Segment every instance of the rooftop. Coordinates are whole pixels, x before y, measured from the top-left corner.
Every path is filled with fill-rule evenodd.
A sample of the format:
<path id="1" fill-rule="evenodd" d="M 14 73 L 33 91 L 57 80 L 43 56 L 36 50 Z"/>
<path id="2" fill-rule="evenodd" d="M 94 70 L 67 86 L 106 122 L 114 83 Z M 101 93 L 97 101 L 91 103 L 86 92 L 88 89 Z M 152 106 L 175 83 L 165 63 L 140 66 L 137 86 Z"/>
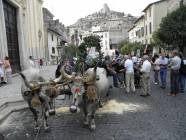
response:
<path id="1" fill-rule="evenodd" d="M 142 12 L 144 12 L 151 6 L 155 4 L 157 4 L 165 1 L 167 0 L 160 0 L 149 4 Z"/>

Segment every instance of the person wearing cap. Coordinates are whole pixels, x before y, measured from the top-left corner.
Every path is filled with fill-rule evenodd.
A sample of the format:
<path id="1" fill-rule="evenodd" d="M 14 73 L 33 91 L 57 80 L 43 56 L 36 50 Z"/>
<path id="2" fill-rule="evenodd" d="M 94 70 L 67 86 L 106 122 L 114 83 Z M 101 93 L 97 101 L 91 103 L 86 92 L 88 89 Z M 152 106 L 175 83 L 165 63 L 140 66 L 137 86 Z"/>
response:
<path id="1" fill-rule="evenodd" d="M 142 72 L 142 76 L 143 88 L 143 94 L 142 94 L 139 96 L 145 97 L 150 96 L 150 78 L 151 64 L 149 60 L 149 57 L 146 55 L 144 55 L 143 58 L 144 61 L 143 62 L 141 72 Z"/>
<path id="2" fill-rule="evenodd" d="M 127 59 L 126 60 L 124 65 L 126 72 L 124 73 L 126 73 L 125 77 L 126 87 L 126 92 L 129 93 L 130 93 L 130 89 L 132 92 L 135 92 L 134 77 L 134 69 L 133 62 L 130 57 L 131 56 L 126 56 Z"/>
<path id="3" fill-rule="evenodd" d="M 173 58 L 172 58 L 170 63 L 169 66 L 171 70 L 170 74 L 171 90 L 169 94 L 167 95 L 175 96 L 176 96 L 176 95 L 179 91 L 179 72 L 181 65 L 181 57 L 180 59 L 179 54 L 177 50 L 175 50 L 172 52 Z"/>

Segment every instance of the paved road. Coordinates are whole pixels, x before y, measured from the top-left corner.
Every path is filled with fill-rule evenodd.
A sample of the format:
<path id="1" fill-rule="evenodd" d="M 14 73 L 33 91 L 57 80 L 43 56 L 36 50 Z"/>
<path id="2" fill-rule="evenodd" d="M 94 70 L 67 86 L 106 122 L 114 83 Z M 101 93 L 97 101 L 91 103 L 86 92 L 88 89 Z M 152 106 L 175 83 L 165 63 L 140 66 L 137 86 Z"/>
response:
<path id="1" fill-rule="evenodd" d="M 110 92 L 110 101 L 112 104 L 109 109 L 102 110 L 96 117 L 97 129 L 92 133 L 87 127 L 82 124 L 83 119 L 81 114 L 75 114 L 61 113 L 54 116 L 49 119 L 49 123 L 51 127 L 51 132 L 45 133 L 42 129 L 38 139 L 41 140 L 61 140 L 59 139 L 68 140 L 186 140 L 186 93 L 177 95 L 179 96 L 173 97 L 167 96 L 168 90 L 162 90 L 157 86 L 152 84 L 152 92 L 150 97 L 146 98 L 140 97 L 141 90 L 139 88 L 135 94 L 125 94 L 123 89 L 117 89 L 113 88 Z M 0 132 L 5 136 L 7 140 L 33 140 L 37 133 L 33 130 L 32 115 L 29 111 L 25 110 L 25 111 L 14 113 L 3 122 L 0 127 Z M 68 100 L 64 102 L 69 103 Z M 63 102 L 59 100 L 58 102 Z"/>
<path id="2" fill-rule="evenodd" d="M 21 80 L 20 76 L 15 76 L 17 77 L 13 77 L 12 84 L 10 84 L 0 87 L 0 105 L 1 105 L 6 102 L 10 102 L 15 101 L 23 100 L 21 94 L 20 90 L 21 84 Z M 40 74 L 48 79 L 54 77 L 55 69 L 56 69 L 56 65 L 51 65 L 53 66 L 45 66 L 41 69 L 40 70 Z"/>

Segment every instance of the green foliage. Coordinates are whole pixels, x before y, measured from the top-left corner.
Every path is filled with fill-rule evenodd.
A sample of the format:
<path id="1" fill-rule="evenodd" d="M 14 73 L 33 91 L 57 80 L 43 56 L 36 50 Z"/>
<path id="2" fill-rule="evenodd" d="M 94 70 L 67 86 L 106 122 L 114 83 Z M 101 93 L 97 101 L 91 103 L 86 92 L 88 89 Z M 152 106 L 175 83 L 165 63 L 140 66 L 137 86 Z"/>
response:
<path id="1" fill-rule="evenodd" d="M 142 44 L 140 43 L 134 42 L 136 43 L 132 43 L 125 41 L 124 41 L 120 43 L 119 46 L 119 50 L 122 54 L 126 55 L 124 54 L 130 54 L 132 52 L 136 52 L 138 49 L 143 50 L 144 48 Z"/>
<path id="2" fill-rule="evenodd" d="M 101 48 L 100 44 L 101 40 L 99 36 L 94 36 L 92 35 L 84 38 L 82 43 L 80 44 L 78 48 L 79 50 L 79 54 L 78 54 L 80 58 L 85 58 L 86 54 L 87 56 L 87 50 L 86 52 L 87 48 L 96 47 L 96 51 L 98 51 L 100 55 L 101 58 Z"/>
<path id="3" fill-rule="evenodd" d="M 91 35 L 92 36 L 85 37 L 83 40 L 83 44 L 82 42 L 79 46 L 80 51 L 82 52 L 86 51 L 87 48 L 96 47 L 96 50 L 99 52 L 101 49 L 100 43 L 101 41 L 99 36 L 95 36 Z"/>
<path id="4" fill-rule="evenodd" d="M 78 55 L 80 53 L 77 47 L 78 46 L 76 46 L 72 44 L 71 44 L 67 46 L 66 46 L 64 50 L 66 52 L 64 53 L 66 58 L 69 58 L 76 57 L 76 55 Z"/>
<path id="5" fill-rule="evenodd" d="M 166 45 L 159 39 L 157 31 L 156 31 L 154 32 L 153 32 L 152 36 L 153 40 L 153 44 L 154 43 L 160 47 L 162 47 Z"/>
<path id="6" fill-rule="evenodd" d="M 180 8 L 167 15 L 167 17 L 163 18 L 162 22 L 158 31 L 157 32 L 157 36 L 160 41 L 168 45 L 173 45 L 173 47 L 179 47 L 180 50 L 183 50 L 183 46 L 184 48 L 186 45 L 186 7 L 184 6 Z"/>

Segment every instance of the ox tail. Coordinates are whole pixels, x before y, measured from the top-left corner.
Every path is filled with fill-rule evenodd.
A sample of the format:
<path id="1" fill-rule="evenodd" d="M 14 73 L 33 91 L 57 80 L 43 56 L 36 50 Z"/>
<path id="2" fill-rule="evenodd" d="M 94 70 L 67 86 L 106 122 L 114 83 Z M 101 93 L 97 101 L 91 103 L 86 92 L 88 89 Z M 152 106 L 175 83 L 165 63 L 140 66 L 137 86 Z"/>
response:
<path id="1" fill-rule="evenodd" d="M 31 89 L 32 87 L 23 73 L 19 73 L 24 82 L 27 87 Z"/>

